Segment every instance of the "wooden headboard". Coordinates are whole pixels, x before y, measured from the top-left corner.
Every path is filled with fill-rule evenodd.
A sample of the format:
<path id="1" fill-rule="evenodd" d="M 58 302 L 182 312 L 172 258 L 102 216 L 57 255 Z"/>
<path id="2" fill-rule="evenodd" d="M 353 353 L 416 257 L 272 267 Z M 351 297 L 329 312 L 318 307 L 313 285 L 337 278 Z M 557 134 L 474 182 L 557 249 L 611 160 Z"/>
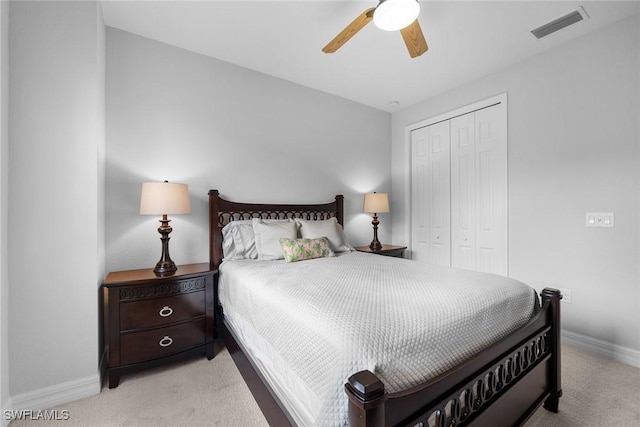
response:
<path id="1" fill-rule="evenodd" d="M 272 219 L 292 219 L 321 220 L 333 217 L 342 225 L 344 220 L 343 205 L 344 196 L 336 195 L 334 202 L 319 204 L 265 204 L 232 202 L 221 198 L 217 189 L 208 191 L 209 199 L 209 236 L 210 264 L 212 268 L 218 268 L 223 259 L 222 244 L 222 228 L 231 221 L 238 220 L 249 220 L 253 218 Z"/>

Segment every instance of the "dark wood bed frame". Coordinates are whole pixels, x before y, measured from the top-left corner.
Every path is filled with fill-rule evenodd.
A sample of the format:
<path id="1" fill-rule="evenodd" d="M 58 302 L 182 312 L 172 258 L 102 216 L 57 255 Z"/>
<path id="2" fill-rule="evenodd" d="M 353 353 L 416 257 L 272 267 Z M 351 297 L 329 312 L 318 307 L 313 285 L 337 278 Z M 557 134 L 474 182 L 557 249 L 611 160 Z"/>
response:
<path id="1" fill-rule="evenodd" d="M 349 425 L 366 427 L 398 426 L 431 427 L 460 426 L 521 426 L 542 404 L 548 410 L 556 412 L 562 394 L 560 368 L 560 291 L 547 288 L 541 292 L 541 309 L 527 325 L 457 366 L 442 374 L 408 390 L 396 393 L 386 393 L 383 384 L 375 374 L 365 370 L 353 374 L 344 386 L 349 399 Z M 338 195 L 332 203 L 295 205 L 242 203 L 232 202 L 221 198 L 217 190 L 209 190 L 210 262 L 212 268 L 217 268 L 222 260 L 222 227 L 231 221 L 257 217 L 268 219 L 300 218 L 317 220 L 334 217 L 343 225 L 343 196 Z M 227 348 L 270 425 L 275 426 L 296 425 L 249 358 L 243 353 L 242 346 L 226 325 L 220 308 L 217 325 Z"/>

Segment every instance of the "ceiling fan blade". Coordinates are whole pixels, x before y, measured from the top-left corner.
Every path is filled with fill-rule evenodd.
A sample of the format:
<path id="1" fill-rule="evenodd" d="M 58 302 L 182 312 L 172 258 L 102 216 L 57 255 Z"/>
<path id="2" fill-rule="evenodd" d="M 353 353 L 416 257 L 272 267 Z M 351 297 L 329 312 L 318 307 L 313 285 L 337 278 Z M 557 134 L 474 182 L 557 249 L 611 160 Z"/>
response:
<path id="1" fill-rule="evenodd" d="M 366 10 L 355 19 L 330 42 L 321 50 L 326 53 L 331 53 L 335 52 L 367 24 L 372 20 L 375 8 L 371 8 Z"/>
<path id="2" fill-rule="evenodd" d="M 418 57 L 427 51 L 428 47 L 419 23 L 417 18 L 413 23 L 406 27 L 400 30 L 403 39 L 411 57 L 412 58 Z"/>

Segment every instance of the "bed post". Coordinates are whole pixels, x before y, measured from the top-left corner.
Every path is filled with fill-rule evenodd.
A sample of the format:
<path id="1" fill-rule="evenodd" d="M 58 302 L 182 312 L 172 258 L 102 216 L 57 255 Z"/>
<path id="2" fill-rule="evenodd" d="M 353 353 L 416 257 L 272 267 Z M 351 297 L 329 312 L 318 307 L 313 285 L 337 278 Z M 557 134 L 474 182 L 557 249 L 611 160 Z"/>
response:
<path id="1" fill-rule="evenodd" d="M 350 427 L 383 427 L 385 424 L 385 408 L 384 404 L 386 400 L 384 385 L 375 374 L 367 370 L 363 370 L 356 373 L 350 377 L 345 385 L 346 392 L 349 398 L 349 403 L 348 410 Z"/>
<path id="2" fill-rule="evenodd" d="M 550 395 L 544 403 L 544 408 L 557 414 L 559 405 L 559 399 L 562 395 L 561 380 L 561 360 L 560 337 L 560 302 L 562 296 L 559 290 L 549 288 L 545 288 L 541 294 L 543 301 L 543 305 L 548 302 L 549 303 L 548 316 L 547 320 L 551 325 L 550 349 L 551 353 L 551 368 L 549 372 L 549 389 Z"/>
<path id="3" fill-rule="evenodd" d="M 336 203 L 336 219 L 338 223 L 344 227 L 344 207 L 343 209 L 344 201 L 344 196 L 342 195 L 336 195 L 335 199 Z"/>
<path id="4" fill-rule="evenodd" d="M 222 255 L 221 251 L 222 243 L 222 236 L 218 224 L 218 219 L 220 211 L 219 203 L 218 202 L 219 194 L 218 190 L 213 190 L 213 189 L 208 192 L 209 200 L 209 234 L 210 268 L 217 269 L 222 260 Z"/>

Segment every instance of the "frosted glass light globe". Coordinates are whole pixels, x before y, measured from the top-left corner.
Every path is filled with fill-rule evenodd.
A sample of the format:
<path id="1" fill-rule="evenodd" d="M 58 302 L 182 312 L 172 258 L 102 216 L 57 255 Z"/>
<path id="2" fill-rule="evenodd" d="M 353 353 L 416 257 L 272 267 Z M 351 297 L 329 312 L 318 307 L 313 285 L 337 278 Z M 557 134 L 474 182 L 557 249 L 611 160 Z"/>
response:
<path id="1" fill-rule="evenodd" d="M 388 31 L 394 31 L 402 29 L 413 23 L 417 18 L 420 11 L 420 7 L 417 0 L 385 0 L 377 6 L 374 12 L 373 17 L 374 24 L 380 29 Z"/>

